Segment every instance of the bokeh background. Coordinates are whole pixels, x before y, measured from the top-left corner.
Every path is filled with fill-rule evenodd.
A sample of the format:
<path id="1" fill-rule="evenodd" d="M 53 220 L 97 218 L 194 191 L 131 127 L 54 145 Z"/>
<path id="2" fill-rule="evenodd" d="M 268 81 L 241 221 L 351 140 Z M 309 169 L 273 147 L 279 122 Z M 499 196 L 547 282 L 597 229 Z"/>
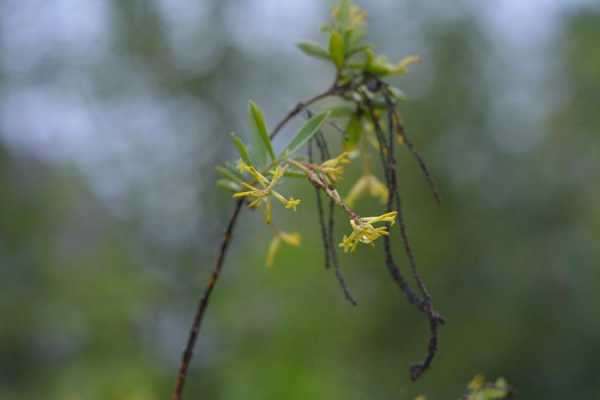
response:
<path id="1" fill-rule="evenodd" d="M 515 0 L 481 1 L 361 0 L 370 17 L 370 40 L 393 59 L 416 52 L 425 60 L 396 82 L 410 98 L 401 108 L 414 142 L 428 160 L 444 200 L 436 207 L 414 161 L 401 150 L 401 182 L 409 231 L 422 273 L 448 323 L 441 332 L 440 351 L 432 369 L 416 384 L 409 383 L 407 364 L 423 357 L 427 336 L 425 319 L 408 305 L 388 277 L 380 252 L 366 247 L 342 259 L 344 272 L 360 304 L 354 309 L 345 302 L 332 273 L 323 269 L 312 188 L 296 182 L 284 189 L 305 199 L 297 213 L 276 211 L 277 224 L 303 234 L 303 248 L 283 247 L 272 269 L 265 268 L 265 254 L 271 235 L 257 214 L 245 212 L 202 330 L 186 391 L 188 399 L 411 399 L 423 393 L 430 399 L 458 399 L 472 375 L 505 376 L 525 399 L 600 398 L 596 369 L 600 360 L 600 321 L 598 317 L 600 281 L 600 3 L 594 0 Z M 207 279 L 233 201 L 214 186 L 216 164 L 236 158 L 227 134 L 231 130 L 247 136 L 246 109 L 250 97 L 263 107 L 271 127 L 299 100 L 316 94 L 332 81 L 332 67 L 302 55 L 293 44 L 301 39 L 323 40 L 318 31 L 333 3 L 319 0 L 2 0 L 0 6 L 0 399 L 166 399 L 173 386 L 178 362 L 199 294 Z M 373 214 L 381 206 L 366 200 L 359 208 Z M 359 172 L 355 166 L 341 187 L 343 192 Z"/>

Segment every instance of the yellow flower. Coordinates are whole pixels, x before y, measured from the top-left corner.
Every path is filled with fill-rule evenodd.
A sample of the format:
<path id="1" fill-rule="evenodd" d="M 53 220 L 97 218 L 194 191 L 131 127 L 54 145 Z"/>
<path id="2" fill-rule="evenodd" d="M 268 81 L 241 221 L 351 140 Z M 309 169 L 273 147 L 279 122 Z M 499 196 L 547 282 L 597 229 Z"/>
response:
<path id="1" fill-rule="evenodd" d="M 375 223 L 382 222 L 391 224 L 390 226 L 394 224 L 397 214 L 396 210 L 379 216 L 373 217 L 359 218 L 356 220 L 349 220 L 353 230 L 350 235 L 344 236 L 339 246 L 343 248 L 344 252 L 355 251 L 358 243 L 371 244 L 377 239 L 382 236 L 387 236 L 388 232 L 387 227 L 376 227 L 372 225 Z"/>
<path id="2" fill-rule="evenodd" d="M 280 231 L 279 230 L 273 238 L 270 244 L 267 252 L 266 265 L 271 268 L 276 254 L 282 242 L 292 246 L 298 247 L 301 241 L 301 237 L 297 232 L 291 233 Z"/>
<path id="3" fill-rule="evenodd" d="M 237 168 L 242 172 L 247 173 L 262 187 L 255 186 L 246 182 L 241 183 L 243 187 L 247 190 L 234 193 L 233 198 L 247 198 L 249 202 L 248 205 L 251 208 L 258 208 L 264 205 L 265 222 L 270 225 L 272 218 L 272 204 L 269 196 L 272 195 L 284 205 L 288 209 L 296 210 L 296 207 L 300 204 L 300 200 L 292 198 L 288 199 L 273 189 L 275 185 L 279 182 L 284 175 L 287 167 L 282 167 L 278 165 L 274 170 L 270 171 L 271 181 L 252 166 L 240 161 Z"/>
<path id="4" fill-rule="evenodd" d="M 291 197 L 288 199 L 276 191 L 272 190 L 272 192 L 273 196 L 283 204 L 286 209 L 292 209 L 296 212 L 296 207 L 300 204 L 301 200 Z"/>
<path id="5" fill-rule="evenodd" d="M 335 158 L 327 160 L 318 166 L 318 170 L 325 174 L 331 183 L 335 183 L 343 174 L 345 165 L 350 163 L 350 155 L 348 152 L 344 152 Z"/>
<path id="6" fill-rule="evenodd" d="M 244 161 L 240 160 L 237 166 L 240 172 L 249 174 L 258 182 L 262 185 L 266 187 L 267 186 L 269 182 L 267 178 L 262 175 L 254 166 L 246 164 Z"/>
<path id="7" fill-rule="evenodd" d="M 378 198 L 382 203 L 386 203 L 388 198 L 388 189 L 378 178 L 371 174 L 366 174 L 359 179 L 351 189 L 345 199 L 345 201 L 351 208 L 356 200 L 362 196 L 366 192 L 368 192 L 370 196 Z"/>
<path id="8" fill-rule="evenodd" d="M 292 209 L 295 211 L 296 211 L 296 207 L 301 203 L 301 200 L 290 197 L 285 205 L 285 208 L 288 209 Z"/>

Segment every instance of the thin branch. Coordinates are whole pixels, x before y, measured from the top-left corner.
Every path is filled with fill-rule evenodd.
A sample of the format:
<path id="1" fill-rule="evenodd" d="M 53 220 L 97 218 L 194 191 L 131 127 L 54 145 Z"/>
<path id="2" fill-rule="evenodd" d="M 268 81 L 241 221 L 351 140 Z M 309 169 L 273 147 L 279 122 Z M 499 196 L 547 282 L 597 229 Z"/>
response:
<path id="1" fill-rule="evenodd" d="M 384 85 L 385 89 L 386 100 L 389 104 L 391 112 L 393 108 L 393 117 L 396 127 L 395 131 L 402 140 L 411 154 L 416 160 L 428 184 L 436 202 L 440 205 L 441 199 L 432 176 L 426 163 L 421 155 L 415 148 L 412 142 L 409 138 L 403 125 L 401 122 L 400 114 L 395 108 L 391 100 L 391 94 L 386 83 L 379 81 Z"/>
<path id="2" fill-rule="evenodd" d="M 315 189 L 317 201 L 317 206 L 324 250 L 325 254 L 325 265 L 327 269 L 333 264 L 336 277 L 341 287 L 345 297 L 352 305 L 356 306 L 357 302 L 352 295 L 341 271 L 340 265 L 337 256 L 337 250 L 334 238 L 334 221 L 335 201 L 330 198 L 328 214 L 329 220 L 327 226 L 325 223 L 325 216 L 321 196 L 321 189 L 315 185 Z M 314 163 L 313 150 L 313 140 L 319 148 L 322 162 L 329 158 L 330 154 L 327 145 L 321 132 L 308 142 L 308 155 L 310 164 Z M 311 112 L 307 110 L 308 117 L 311 118 Z"/>
<path id="3" fill-rule="evenodd" d="M 333 95 L 337 92 L 334 84 L 331 88 L 324 92 L 302 102 L 300 102 L 277 124 L 273 130 L 270 135 L 270 139 L 274 139 L 281 129 L 294 117 L 300 113 L 308 107 L 318 101 Z"/>
<path id="4" fill-rule="evenodd" d="M 324 250 L 325 263 L 324 264 L 326 269 L 330 268 L 331 263 L 330 258 L 329 243 L 327 227 L 325 223 L 324 209 L 322 204 L 321 191 L 315 187 L 317 209 L 319 222 Z M 310 163 L 314 163 L 313 150 L 313 138 L 308 143 L 308 158 Z"/>
<path id="5" fill-rule="evenodd" d="M 329 206 L 329 212 L 328 235 L 327 239 L 331 262 L 333 263 L 336 277 L 341 287 L 345 297 L 351 304 L 355 306 L 358 304 L 351 293 L 344 277 L 337 257 L 337 247 L 334 239 L 335 209 L 336 202 L 330 197 Z M 327 144 L 321 131 L 315 137 L 317 143 L 320 149 L 321 157 L 321 161 L 323 162 L 331 157 Z"/>
<path id="6" fill-rule="evenodd" d="M 402 276 L 393 262 L 389 240 L 385 243 L 386 263 L 391 274 L 411 303 L 416 305 L 428 318 L 430 334 L 428 342 L 427 353 L 423 361 L 413 364 L 410 368 L 410 376 L 413 381 L 417 380 L 430 366 L 437 352 L 439 326 L 445 322 L 444 318 L 437 312 L 433 308 L 430 296 L 421 277 L 417 272 L 415 259 L 408 241 L 405 224 L 403 223 L 401 201 L 397 187 L 396 164 L 394 151 L 395 123 L 392 112 L 390 99 L 385 97 L 389 107 L 388 114 L 388 122 L 389 134 L 387 144 L 383 130 L 376 115 L 373 105 L 367 96 L 363 94 L 363 100 L 366 106 L 368 114 L 373 123 L 380 150 L 380 154 L 389 192 L 387 207 L 389 212 L 393 208 L 392 204 L 394 204 L 397 212 L 400 231 L 413 276 L 422 295 L 422 299 L 411 290 L 403 279 L 397 279 Z"/>
<path id="7" fill-rule="evenodd" d="M 380 146 L 378 146 L 383 169 L 384 175 L 388 189 L 388 198 L 386 212 L 394 211 L 393 202 L 392 202 L 396 192 L 392 187 L 393 185 L 392 179 L 395 180 L 395 176 L 391 176 L 390 170 L 387 159 L 387 148 L 382 130 L 372 108 L 367 96 L 362 96 L 367 106 L 367 114 L 372 120 L 375 127 L 375 133 Z M 388 236 L 384 236 L 384 249 L 386 266 L 392 278 L 397 284 L 406 297 L 409 302 L 414 305 L 419 305 L 422 301 L 416 293 L 411 288 L 395 263 L 391 247 L 391 238 Z M 401 211 L 397 210 L 397 221 L 400 226 L 404 224 Z"/>
<path id="8" fill-rule="evenodd" d="M 389 198 L 393 197 L 395 201 L 396 209 L 398 213 L 398 224 L 405 250 L 413 276 L 422 295 L 426 301 L 431 299 L 424 282 L 418 272 L 415 257 L 409 242 L 406 226 L 404 222 L 402 205 L 397 182 L 397 178 L 395 154 L 395 139 L 393 111 L 393 105 L 390 99 L 386 95 L 386 100 L 388 107 L 388 132 L 389 130 L 387 151 L 388 155 L 388 165 L 391 185 L 390 192 L 394 194 Z M 376 129 L 382 129 L 379 125 Z"/>
<path id="9" fill-rule="evenodd" d="M 212 273 L 209 281 L 199 302 L 189 335 L 189 337 L 182 358 L 175 388 L 171 398 L 174 400 L 180 400 L 191 360 L 193 356 L 193 351 L 200 329 L 204 314 L 209 302 L 211 295 L 220 275 L 228 248 L 230 244 L 235 226 L 241 211 L 244 200 L 240 199 L 236 203 L 234 211 L 229 220 Z"/>

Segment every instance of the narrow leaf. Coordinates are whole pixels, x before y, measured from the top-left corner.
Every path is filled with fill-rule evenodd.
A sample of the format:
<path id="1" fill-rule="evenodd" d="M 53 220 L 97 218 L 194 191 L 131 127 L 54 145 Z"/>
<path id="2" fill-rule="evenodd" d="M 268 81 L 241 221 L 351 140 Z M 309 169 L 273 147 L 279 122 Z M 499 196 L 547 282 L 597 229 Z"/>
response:
<path id="1" fill-rule="evenodd" d="M 275 161 L 276 157 L 270 139 L 262 110 L 253 101 L 249 101 L 249 115 L 255 140 L 254 141 L 257 148 L 253 150 L 257 152 L 262 151 L 262 153 L 266 153 L 271 159 L 271 161 Z M 260 155 L 260 160 L 266 159 L 265 155 Z M 261 150 L 257 149 L 261 147 Z"/>
<path id="2" fill-rule="evenodd" d="M 366 44 L 364 45 L 360 45 L 355 47 L 351 47 L 348 52 L 348 57 L 351 57 L 358 53 L 365 52 L 369 49 L 372 48 L 372 45 Z"/>
<path id="3" fill-rule="evenodd" d="M 362 122 L 360 118 L 355 113 L 349 121 L 346 127 L 343 144 L 344 151 L 352 151 L 357 147 L 361 137 L 362 133 Z"/>
<path id="4" fill-rule="evenodd" d="M 341 69 L 343 66 L 345 57 L 344 52 L 345 54 L 344 47 L 344 40 L 342 35 L 336 31 L 332 31 L 330 38 L 329 47 L 329 51 L 331 58 L 338 69 Z"/>
<path id="5" fill-rule="evenodd" d="M 240 137 L 239 137 L 234 133 L 230 133 L 233 143 L 238 151 L 239 154 L 242 160 L 248 164 L 251 164 L 250 158 L 248 150 L 246 146 L 243 142 Z"/>
<path id="6" fill-rule="evenodd" d="M 243 182 L 243 179 L 233 171 L 230 169 L 226 167 L 220 166 L 216 166 L 216 171 L 218 172 L 226 178 L 229 178 L 227 179 L 240 183 L 238 182 Z"/>
<path id="7" fill-rule="evenodd" d="M 297 44 L 298 48 L 306 54 L 308 55 L 322 60 L 331 61 L 328 51 L 323 48 L 319 45 L 315 43 L 309 42 L 301 42 Z"/>
<path id="8" fill-rule="evenodd" d="M 233 181 L 225 179 L 218 179 L 216 183 L 218 187 L 234 192 L 237 192 L 241 190 L 241 186 L 237 183 Z"/>
<path id="9" fill-rule="evenodd" d="M 318 132 L 324 122 L 329 116 L 329 112 L 325 112 L 320 114 L 309 119 L 299 131 L 289 144 L 286 147 L 282 153 L 282 155 L 287 152 L 288 156 L 292 154 L 300 148 Z"/>
<path id="10" fill-rule="evenodd" d="M 402 100 L 407 100 L 407 98 L 403 91 L 395 87 L 391 86 L 389 88 L 390 93 L 395 99 Z"/>
<path id="11" fill-rule="evenodd" d="M 328 110 L 330 113 L 330 118 L 341 118 L 350 116 L 354 114 L 356 109 L 352 106 L 346 105 L 339 105 L 341 106 L 337 106 L 329 108 Z"/>

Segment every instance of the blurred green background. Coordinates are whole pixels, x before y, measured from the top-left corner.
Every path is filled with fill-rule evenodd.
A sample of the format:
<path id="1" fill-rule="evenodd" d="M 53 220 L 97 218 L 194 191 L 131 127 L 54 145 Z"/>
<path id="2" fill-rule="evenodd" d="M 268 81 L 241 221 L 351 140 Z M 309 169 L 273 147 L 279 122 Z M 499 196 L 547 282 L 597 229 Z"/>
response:
<path id="1" fill-rule="evenodd" d="M 296 182 L 284 190 L 305 199 L 297 213 L 276 212 L 278 225 L 303 234 L 303 248 L 284 247 L 270 270 L 263 263 L 271 234 L 255 213 L 245 212 L 204 324 L 186 390 L 187 399 L 411 399 L 422 393 L 433 399 L 457 399 L 475 373 L 506 377 L 525 399 L 600 398 L 600 388 L 595 376 L 600 358 L 599 322 L 600 256 L 600 8 L 597 1 L 503 0 L 490 2 L 380 1 L 359 1 L 369 11 L 369 40 L 393 59 L 418 52 L 425 61 L 396 82 L 411 99 L 401 107 L 409 133 L 429 163 L 444 199 L 438 208 L 409 153 L 401 150 L 400 177 L 409 231 L 420 268 L 447 323 L 441 332 L 440 350 L 432 368 L 416 385 L 409 382 L 407 366 L 423 356 L 427 337 L 426 321 L 400 296 L 383 265 L 380 249 L 361 248 L 353 257 L 342 256 L 343 269 L 360 306 L 352 309 L 344 300 L 331 271 L 324 271 L 312 188 Z M 319 40 L 319 25 L 326 20 L 331 2 L 316 0 L 123 0 L 2 0 L 0 8 L 0 399 L 166 399 L 169 395 L 198 296 L 207 281 L 232 201 L 214 186 L 216 164 L 236 158 L 226 133 L 233 130 L 247 136 L 246 103 L 251 98 L 264 108 L 271 127 L 299 100 L 316 94 L 329 84 L 334 73 L 328 65 L 304 57 L 293 45 L 301 39 Z M 375 213 L 380 205 L 366 201 L 359 206 L 366 213 Z M 359 170 L 355 165 L 341 188 L 344 192 Z M 339 234 L 347 229 L 340 219 Z"/>

